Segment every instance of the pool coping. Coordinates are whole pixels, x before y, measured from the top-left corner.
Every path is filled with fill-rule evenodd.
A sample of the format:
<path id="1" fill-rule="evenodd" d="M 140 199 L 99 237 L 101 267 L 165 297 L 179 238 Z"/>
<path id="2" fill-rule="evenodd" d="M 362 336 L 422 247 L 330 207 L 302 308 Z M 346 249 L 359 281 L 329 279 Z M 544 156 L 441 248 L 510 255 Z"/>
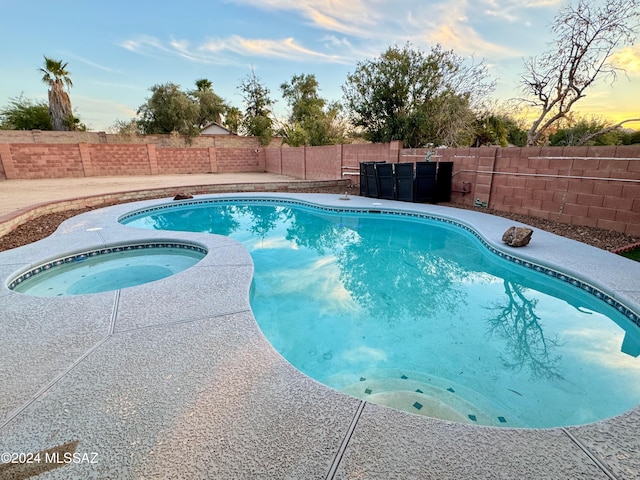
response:
<path id="1" fill-rule="evenodd" d="M 89 212 L 65 221 L 51 237 L 20 248 L 0 253 L 0 310 L 6 312 L 5 330 L 16 334 L 0 340 L 12 393 L 1 397 L 0 451 L 38 452 L 76 440 L 81 451 L 98 453 L 99 464 L 68 463 L 56 471 L 67 476 L 110 476 L 181 475 L 191 477 L 213 472 L 221 478 L 350 478 L 359 474 L 367 478 L 478 478 L 491 476 L 541 478 L 631 478 L 640 474 L 639 446 L 640 406 L 606 421 L 575 427 L 525 430 L 464 425 L 413 415 L 352 398 L 315 382 L 291 367 L 271 346 L 256 326 L 248 302 L 253 265 L 244 247 L 229 238 L 216 235 L 145 231 L 119 225 L 116 220 L 132 210 L 174 201 L 163 198 L 118 205 Z M 489 246 L 551 269 L 561 270 L 603 290 L 636 312 L 640 311 L 640 263 L 535 228 L 531 244 L 516 250 L 501 243 L 502 232 L 518 222 L 473 211 L 423 204 L 413 204 L 351 196 L 347 202 L 336 195 L 268 193 L 197 195 L 196 200 L 224 198 L 264 198 L 302 201 L 338 209 L 377 209 L 449 218 L 474 229 Z M 6 289 L 9 276 L 45 259 L 41 252 L 55 252 L 56 257 L 97 246 L 139 241 L 180 241 L 201 243 L 209 252 L 197 266 L 163 280 L 119 291 L 42 301 Z M 177 399 L 156 403 L 161 388 L 149 378 L 163 378 L 162 371 L 179 383 Z M 135 418 L 104 413 L 110 401 L 122 404 L 131 391 L 140 395 L 130 408 L 140 412 Z M 204 365 L 220 374 L 213 378 L 192 367 Z M 161 451 L 177 454 L 172 461 L 157 454 Z M 187 408 L 199 421 L 194 423 L 182 412 Z M 62 351 L 51 344 L 53 340 L 69 347 Z M 166 297 L 182 305 L 161 304 Z M 167 358 L 182 359 L 182 364 L 168 363 Z M 239 410 L 230 399 L 248 407 Z M 111 397 L 114 390 L 121 392 L 117 400 Z M 221 350 L 211 353 L 211 342 Z"/>

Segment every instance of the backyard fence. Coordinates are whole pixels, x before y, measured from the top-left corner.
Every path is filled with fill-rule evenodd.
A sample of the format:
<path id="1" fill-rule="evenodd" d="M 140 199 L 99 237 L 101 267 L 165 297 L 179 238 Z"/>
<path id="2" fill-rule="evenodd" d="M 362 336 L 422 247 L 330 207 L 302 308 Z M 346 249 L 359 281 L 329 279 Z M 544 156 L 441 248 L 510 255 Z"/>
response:
<path id="1" fill-rule="evenodd" d="M 353 185 L 360 185 L 361 162 L 385 162 L 391 164 L 447 163 L 451 165 L 451 202 L 534 216 L 576 225 L 584 225 L 622 232 L 640 238 L 640 146 L 567 147 L 403 149 L 400 141 L 381 144 L 359 144 L 293 148 L 273 143 L 265 149 L 253 138 L 217 135 L 210 146 L 165 146 L 170 140 L 154 138 L 152 143 L 140 143 L 140 137 L 129 143 L 109 143 L 115 139 L 96 135 L 75 143 L 46 142 L 48 132 L 39 132 L 37 142 L 5 141 L 0 135 L 0 180 L 97 176 L 208 173 L 271 172 L 308 180 L 350 179 Z"/>

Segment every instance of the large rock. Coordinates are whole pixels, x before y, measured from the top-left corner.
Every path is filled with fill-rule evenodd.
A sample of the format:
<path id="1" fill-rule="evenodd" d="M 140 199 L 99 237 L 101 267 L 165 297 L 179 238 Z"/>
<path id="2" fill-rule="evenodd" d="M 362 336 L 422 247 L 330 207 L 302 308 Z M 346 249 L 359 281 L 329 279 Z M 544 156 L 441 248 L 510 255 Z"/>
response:
<path id="1" fill-rule="evenodd" d="M 193 197 L 192 195 L 183 193 L 177 193 L 173 199 L 174 201 L 181 200 L 192 199 Z"/>
<path id="2" fill-rule="evenodd" d="M 503 242 L 510 246 L 516 247 L 520 247 L 528 245 L 531 239 L 533 231 L 532 229 L 524 227 L 518 227 L 512 226 L 503 234 L 502 239 Z"/>

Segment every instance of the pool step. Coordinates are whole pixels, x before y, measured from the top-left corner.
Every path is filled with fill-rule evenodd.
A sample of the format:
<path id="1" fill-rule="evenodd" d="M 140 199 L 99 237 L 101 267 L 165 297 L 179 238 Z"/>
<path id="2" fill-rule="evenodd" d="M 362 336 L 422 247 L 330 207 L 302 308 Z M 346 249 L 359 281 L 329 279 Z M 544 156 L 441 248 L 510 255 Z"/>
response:
<path id="1" fill-rule="evenodd" d="M 343 392 L 370 402 L 417 414 L 451 421 L 478 425 L 505 426 L 519 426 L 509 421 L 509 417 L 486 405 L 481 407 L 458 394 L 454 388 L 442 388 L 403 376 L 380 378 L 361 377 L 359 381 L 340 388 Z"/>

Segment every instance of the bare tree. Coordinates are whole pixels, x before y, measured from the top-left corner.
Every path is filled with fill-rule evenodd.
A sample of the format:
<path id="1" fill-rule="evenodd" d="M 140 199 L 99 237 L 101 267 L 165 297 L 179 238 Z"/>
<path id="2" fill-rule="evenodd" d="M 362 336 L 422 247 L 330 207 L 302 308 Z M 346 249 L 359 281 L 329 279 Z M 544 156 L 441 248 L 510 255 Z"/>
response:
<path id="1" fill-rule="evenodd" d="M 542 55 L 525 61 L 526 72 L 522 75 L 522 85 L 525 98 L 521 100 L 540 111 L 527 133 L 527 145 L 536 145 L 543 136 L 546 130 L 556 121 L 566 116 L 577 101 L 586 96 L 585 92 L 593 83 L 602 78 L 614 82 L 622 69 L 611 62 L 611 56 L 617 48 L 634 43 L 639 24 L 640 14 L 640 0 L 607 0 L 603 3 L 596 0 L 578 0 L 576 5 L 571 4 L 560 10 L 550 28 L 555 37 L 553 48 Z M 630 119 L 615 125 L 619 126 L 635 119 Z"/>

